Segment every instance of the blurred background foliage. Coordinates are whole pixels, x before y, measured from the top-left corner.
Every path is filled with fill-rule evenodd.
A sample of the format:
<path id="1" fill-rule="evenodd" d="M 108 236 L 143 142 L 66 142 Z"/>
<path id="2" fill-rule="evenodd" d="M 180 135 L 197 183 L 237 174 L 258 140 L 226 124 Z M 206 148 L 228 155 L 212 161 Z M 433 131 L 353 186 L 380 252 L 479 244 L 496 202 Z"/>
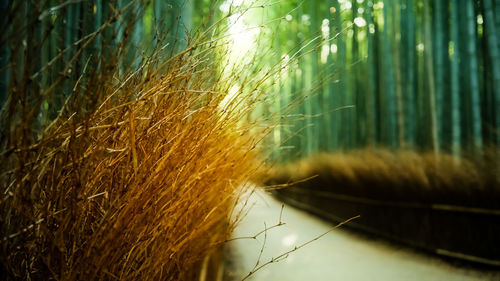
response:
<path id="1" fill-rule="evenodd" d="M 95 69 L 118 68 L 124 73 L 139 66 L 141 58 L 156 48 L 162 48 L 160 54 L 167 58 L 185 48 L 192 37 L 220 21 L 216 34 L 226 34 L 230 53 L 222 52 L 223 56 L 232 56 L 233 68 L 245 65 L 244 71 L 264 72 L 278 65 L 280 69 L 271 83 L 262 85 L 269 93 L 256 114 L 273 116 L 271 124 L 275 125 L 269 144 L 276 158 L 283 160 L 311 155 L 321 151 L 341 151 L 365 147 L 385 147 L 448 152 L 456 154 L 500 144 L 500 0 L 429 1 L 424 0 L 252 1 L 167 0 L 163 1 L 101 0 L 76 1 L 50 0 L 36 2 L 1 0 L 1 10 L 18 11 L 13 18 L 1 18 L 2 32 L 0 71 L 0 103 L 4 105 L 8 96 L 7 90 L 22 87 L 24 78 L 32 80 L 30 92 L 35 96 L 44 88 L 58 93 L 42 103 L 33 127 L 39 127 L 55 117 L 73 88 L 67 81 L 77 81 L 87 64 L 96 65 Z M 121 9 L 130 6 L 127 11 L 135 21 L 115 19 L 85 48 L 79 48 L 85 43 L 84 36 L 91 36 Z M 242 61 L 252 59 L 247 51 L 268 52 L 267 59 L 244 65 Z M 17 42 L 5 41 L 13 32 L 22 33 Z M 114 53 L 127 52 L 125 60 L 113 61 Z M 34 10 L 38 11 L 38 18 L 24 17 Z M 38 69 L 37 74 L 28 77 L 22 73 Z M 24 60 L 36 62 L 32 66 L 19 63 Z M 232 66 L 221 63 L 221 71 Z M 215 63 L 222 58 L 212 57 Z M 60 80 L 62 76 L 74 78 Z M 82 49 L 84 53 L 76 55 Z"/>
<path id="2" fill-rule="evenodd" d="M 274 131 L 274 143 L 291 157 L 306 156 L 322 151 L 340 151 L 368 147 L 384 147 L 392 149 L 410 149 L 458 154 L 480 150 L 500 144 L 500 57 L 500 0 L 464 1 L 396 0 L 373 1 L 367 0 L 339 0 L 335 1 L 288 1 L 273 6 L 279 16 L 284 14 L 285 20 L 278 23 L 274 45 L 283 61 L 292 56 L 291 49 L 313 41 L 309 48 L 299 49 L 299 59 L 282 72 L 275 93 L 280 93 L 269 107 L 277 108 L 301 97 L 307 96 L 301 104 L 295 107 L 292 116 L 293 121 L 282 119 L 282 126 Z"/>

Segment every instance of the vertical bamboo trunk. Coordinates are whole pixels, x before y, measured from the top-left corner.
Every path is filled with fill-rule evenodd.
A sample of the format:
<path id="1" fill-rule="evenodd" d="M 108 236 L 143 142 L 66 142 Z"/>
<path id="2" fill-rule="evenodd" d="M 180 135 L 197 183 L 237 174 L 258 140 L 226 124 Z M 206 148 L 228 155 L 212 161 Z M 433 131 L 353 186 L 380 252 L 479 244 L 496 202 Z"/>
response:
<path id="1" fill-rule="evenodd" d="M 350 64 L 353 66 L 349 73 L 349 97 L 350 99 L 349 104 L 355 105 L 354 110 L 348 110 L 350 120 L 349 127 L 351 128 L 350 133 L 350 141 L 349 146 L 350 148 L 360 146 L 362 132 L 364 125 L 364 121 L 362 118 L 362 113 L 364 109 L 363 100 L 360 93 L 360 84 L 358 78 L 360 74 L 359 53 L 359 44 L 358 39 L 359 29 L 355 21 L 358 16 L 358 5 L 357 1 L 352 1 L 352 22 L 354 23 L 352 27 L 351 50 L 351 60 Z"/>
<path id="2" fill-rule="evenodd" d="M 189 18 L 192 14 L 188 11 L 183 11 L 189 1 L 185 0 L 167 0 L 169 5 L 170 13 L 169 17 L 171 22 L 172 32 L 174 43 L 174 52 L 178 52 L 182 50 L 187 46 L 186 29 L 190 25 L 191 19 Z"/>
<path id="3" fill-rule="evenodd" d="M 182 14 L 182 23 L 181 30 L 179 34 L 180 38 L 184 39 L 184 40 L 187 44 L 187 40 L 186 35 L 188 34 L 192 34 L 194 22 L 194 16 L 193 12 L 194 6 L 194 0 L 186 0 L 184 1 L 180 1 Z"/>
<path id="4" fill-rule="evenodd" d="M 164 47 L 162 56 L 172 56 L 175 51 L 182 47 L 178 37 L 181 33 L 181 27 L 179 23 L 182 16 L 180 3 L 176 0 L 169 0 L 159 1 L 157 0 L 153 2 L 154 5 L 153 10 L 154 14 L 152 30 L 154 40 L 153 43 L 156 47 Z M 155 38 L 155 34 L 159 34 L 159 38 Z M 162 46 L 158 46 L 158 44 L 162 44 Z"/>
<path id="5" fill-rule="evenodd" d="M 89 1 L 80 3 L 81 14 L 79 36 L 85 36 L 95 31 L 94 17 L 95 17 L 94 11 L 94 7 L 93 2 Z M 96 50 L 95 49 L 95 41 L 91 45 L 84 49 L 82 55 L 80 59 L 80 64 L 85 65 L 86 60 L 91 57 L 95 55 Z"/>
<path id="6" fill-rule="evenodd" d="M 22 81 L 24 69 L 24 51 L 26 42 L 22 42 L 25 40 L 24 36 L 14 36 L 14 40 L 10 40 L 8 47 L 9 47 L 10 59 L 10 79 L 9 84 L 11 89 L 16 92 L 12 96 L 21 97 L 21 104 L 25 103 L 25 98 L 26 92 L 20 89 Z M 16 32 L 16 30 L 24 30 L 25 23 L 26 5 L 26 1 L 20 1 L 12 4 L 11 9 L 12 18 L 8 19 L 13 22 L 11 32 Z M 15 9 L 18 12 L 14 12 Z"/>
<path id="7" fill-rule="evenodd" d="M 31 67 L 25 75 L 30 75 L 30 73 L 35 73 L 41 70 L 43 61 L 42 56 L 43 58 L 43 24 L 38 23 L 31 26 L 28 31 L 27 42 L 33 42 L 31 47 L 27 48 L 26 56 L 28 61 L 32 61 Z M 33 118 L 33 130 L 39 134 L 42 130 L 43 123 L 40 114 L 40 109 L 43 102 L 42 101 L 39 94 L 42 90 L 42 79 L 44 75 L 42 74 L 35 77 L 27 77 L 29 86 L 28 90 L 30 93 L 31 106 L 34 113 Z M 44 8 L 43 6 L 43 1 L 34 1 L 28 6 L 28 10 L 35 16 L 39 18 Z"/>
<path id="8" fill-rule="evenodd" d="M 385 0 L 383 11 L 384 24 L 383 43 L 382 41 L 384 57 L 383 58 L 383 71 L 385 86 L 385 90 L 383 93 L 384 97 L 382 101 L 386 108 L 384 111 L 383 128 L 384 144 L 390 147 L 397 147 L 398 142 L 397 123 L 398 116 L 397 107 L 397 100 L 394 75 L 393 62 L 393 56 L 391 53 L 391 29 L 392 23 L 390 23 L 390 17 L 391 11 L 394 7 L 394 0 Z"/>
<path id="9" fill-rule="evenodd" d="M 416 55 L 415 17 L 413 4 L 413 0 L 405 0 L 405 12 L 401 17 L 401 21 L 405 23 L 402 27 L 401 37 L 403 42 L 402 43 L 406 51 L 402 53 L 405 58 L 404 77 L 404 104 L 403 108 L 405 113 L 405 136 L 406 144 L 410 146 L 415 146 L 415 118 L 416 114 L 415 107 L 415 81 L 416 81 L 415 77 L 417 73 L 415 61 Z"/>
<path id="10" fill-rule="evenodd" d="M 139 2 L 138 1 L 137 6 L 138 13 L 136 21 L 137 21 L 135 26 L 132 41 L 134 42 L 133 45 L 134 47 L 135 45 L 138 50 L 143 50 L 145 49 L 143 39 L 144 22 L 144 17 L 145 3 Z M 133 66 L 135 70 L 136 69 L 140 66 L 140 54 L 138 57 L 136 54 L 136 59 L 133 63 L 135 64 Z M 137 50 L 133 52 L 137 54 Z"/>
<path id="11" fill-rule="evenodd" d="M 332 120 L 330 130 L 333 134 L 330 145 L 330 150 L 338 149 L 343 143 L 342 142 L 343 137 L 342 132 L 344 126 L 342 110 L 335 110 L 344 105 L 345 85 L 345 69 L 342 69 L 346 62 L 346 51 L 344 33 L 338 35 L 336 34 L 342 31 L 342 22 L 340 4 L 335 0 L 333 3 L 334 12 L 332 16 L 334 21 L 332 29 L 332 36 L 337 36 L 337 39 L 333 40 L 333 42 L 337 47 L 337 52 L 335 56 L 335 60 L 333 62 L 334 67 L 331 68 L 332 73 L 336 73 L 335 78 L 331 80 L 329 87 L 329 96 L 331 104 L 330 108 L 333 110 L 330 114 Z"/>
<path id="12" fill-rule="evenodd" d="M 100 39 L 102 39 L 102 44 L 100 44 L 101 48 L 100 66 L 105 69 L 109 66 L 113 66 L 115 64 L 108 59 L 112 57 L 112 50 L 111 50 L 114 46 L 112 39 L 113 35 L 113 31 L 110 26 L 103 31 Z M 111 16 L 110 5 L 112 3 L 107 3 L 107 1 L 101 1 L 101 21 L 103 22 Z"/>
<path id="13" fill-rule="evenodd" d="M 426 148 L 428 149 L 429 145 L 427 142 L 428 138 L 427 130 L 429 126 L 427 125 L 429 117 L 425 111 L 425 98 L 426 94 L 425 87 L 425 65 L 424 56 L 421 47 L 423 43 L 424 26 L 422 14 L 422 7 L 423 0 L 414 0 L 415 16 L 415 33 L 416 39 L 415 43 L 416 53 L 416 59 L 415 63 L 416 67 L 415 72 L 415 82 L 416 86 L 415 91 L 415 139 L 417 147 Z"/>
<path id="14" fill-rule="evenodd" d="M 325 17 L 329 20 L 329 36 L 327 39 L 328 53 L 327 60 L 325 68 L 325 75 L 330 78 L 325 82 L 325 89 L 323 93 L 323 101 L 325 116 L 325 125 L 322 129 L 325 133 L 326 137 L 325 150 L 329 151 L 333 150 L 334 146 L 335 136 L 334 129 L 336 128 L 334 124 L 334 114 L 332 111 L 334 108 L 334 98 L 333 93 L 334 85 L 332 81 L 337 78 L 329 76 L 334 72 L 333 59 L 333 55 L 331 51 L 331 39 L 335 34 L 335 30 L 333 24 L 333 20 L 331 20 L 331 11 L 327 9 L 328 16 Z"/>
<path id="15" fill-rule="evenodd" d="M 493 111 L 495 128 L 500 129 L 500 60 L 499 39 L 497 36 L 500 26 L 495 26 L 495 21 L 493 13 L 493 4 L 492 0 L 483 0 L 484 10 L 484 20 L 485 26 L 486 38 L 488 49 L 489 58 L 493 80 L 493 88 L 492 86 L 493 96 L 492 103 L 494 106 L 494 113 Z M 496 131 L 496 137 L 495 142 L 500 146 L 500 132 Z M 500 13 L 496 16 L 500 18 Z"/>
<path id="16" fill-rule="evenodd" d="M 436 23 L 436 31 L 439 27 L 441 38 L 435 37 L 436 45 L 434 46 L 441 45 L 440 50 L 437 46 L 435 49 L 437 53 L 441 58 L 436 60 L 436 68 L 438 68 L 438 61 L 441 61 L 439 70 L 436 74 L 437 79 L 442 80 L 437 82 L 437 89 L 442 92 L 442 97 L 440 101 L 437 101 L 437 105 L 440 110 L 440 117 L 437 118 L 440 125 L 440 132 L 441 148 L 446 150 L 448 152 L 452 152 L 453 140 L 453 129 L 452 116 L 453 112 L 452 103 L 452 72 L 451 68 L 452 64 L 451 60 L 452 54 L 450 51 L 452 48 L 452 42 L 450 26 L 452 25 L 456 25 L 456 23 L 451 21 L 450 14 L 450 3 L 444 1 L 436 4 L 439 11 L 441 20 L 440 23 Z"/>
<path id="17" fill-rule="evenodd" d="M 126 30 L 130 30 L 133 32 L 128 36 L 130 37 L 127 41 L 129 46 L 125 51 L 125 56 L 123 61 L 125 64 L 125 68 L 129 70 L 134 70 L 139 67 L 140 59 L 140 52 L 143 48 L 142 35 L 143 37 L 143 19 L 144 3 L 139 1 L 133 4 L 129 9 L 128 14 L 129 19 L 126 26 L 124 27 Z M 127 0 L 127 1 L 122 4 L 126 5 L 129 4 L 131 0 Z"/>
<path id="18" fill-rule="evenodd" d="M 7 99 L 7 93 L 9 77 L 9 71 L 7 67 L 9 60 L 9 49 L 7 44 L 3 44 L 5 45 L 0 46 L 0 109 L 2 109 Z M 8 17 L 8 9 L 9 5 L 8 0 L 0 0 L 0 15 L 3 17 L 0 21 L 0 28 L 4 33 L 10 30 L 6 30 Z"/>
<path id="19" fill-rule="evenodd" d="M 459 57 L 460 59 L 459 46 L 460 42 L 459 35 L 459 26 L 458 22 L 459 16 L 459 7 L 456 1 L 451 4 L 451 37 L 453 44 L 453 57 L 451 61 L 451 101 L 450 106 L 452 114 L 451 115 L 451 122 L 452 130 L 451 147 L 453 155 L 457 156 L 460 154 L 461 142 L 460 107 L 461 102 L 460 97 L 460 80 Z"/>
<path id="20" fill-rule="evenodd" d="M 383 116 L 384 116 L 383 96 L 384 90 L 384 83 L 383 79 L 384 75 L 383 70 L 383 48 L 382 44 L 383 36 L 383 31 L 381 32 L 379 20 L 376 20 L 374 26 L 375 31 L 374 34 L 375 60 L 375 70 L 376 86 L 375 101 L 374 105 L 376 110 L 376 141 L 378 145 L 383 145 L 384 135 L 383 137 L 384 120 Z"/>
<path id="21" fill-rule="evenodd" d="M 437 132 L 436 108 L 435 79 L 434 74 L 433 61 L 434 59 L 432 51 L 431 26 L 431 15 L 430 8 L 431 4 L 430 0 L 426 0 L 424 3 L 424 44 L 426 75 L 428 88 L 427 89 L 428 95 L 427 93 L 426 99 L 427 99 L 426 103 L 428 107 L 428 115 L 430 119 L 429 126 L 430 142 L 432 150 L 439 153 L 438 137 Z"/>
<path id="22" fill-rule="evenodd" d="M 118 0 L 118 8 L 121 10 L 128 6 L 128 8 L 122 16 L 118 18 L 118 19 L 114 25 L 114 28 L 117 35 L 115 41 L 117 48 L 118 56 L 125 59 L 119 61 L 119 71 L 120 75 L 121 75 L 131 70 L 132 66 L 132 61 L 135 55 L 135 46 L 132 44 L 133 42 L 132 38 L 135 31 L 135 15 L 136 13 L 134 5 L 130 6 L 129 5 L 132 0 Z M 129 32 L 132 31 L 132 34 Z"/>
<path id="23" fill-rule="evenodd" d="M 332 42 L 331 40 L 336 33 L 337 33 L 334 24 L 333 17 L 335 14 L 332 9 L 328 9 L 326 18 L 329 19 L 329 35 L 327 45 L 329 49 L 328 52 L 326 67 L 326 76 L 331 78 L 326 81 L 325 86 L 325 91 L 323 95 L 324 99 L 326 121 L 323 130 L 325 130 L 327 138 L 326 149 L 328 151 L 332 151 L 336 147 L 335 143 L 337 134 L 335 133 L 336 127 L 335 121 L 336 119 L 336 115 L 333 111 L 335 107 L 334 92 L 335 86 L 333 81 L 337 77 L 329 77 L 335 72 L 334 58 L 333 60 L 334 55 L 331 51 Z"/>
<path id="24" fill-rule="evenodd" d="M 310 92 L 310 96 L 305 101 L 306 127 L 306 155 L 310 155 L 318 151 L 319 140 L 318 139 L 318 127 L 320 122 L 320 118 L 313 117 L 320 113 L 319 110 L 318 99 L 319 93 L 311 91 L 313 87 L 314 89 L 318 73 L 318 53 L 316 49 L 310 52 L 307 58 L 308 65 L 306 66 L 307 70 L 303 72 L 307 84 L 305 88 L 306 91 Z M 308 8 L 310 19 L 309 34 L 316 35 L 321 29 L 321 25 L 318 24 L 317 11 L 317 5 L 309 2 Z M 319 23 L 321 23 L 320 19 Z"/>
<path id="25" fill-rule="evenodd" d="M 293 73 L 289 70 L 294 66 L 287 65 L 288 69 L 288 73 L 285 74 L 289 79 L 285 79 L 281 82 L 281 76 L 285 69 L 284 67 L 280 73 L 280 82 L 279 80 L 281 90 L 280 95 L 280 109 L 283 110 L 286 115 L 280 115 L 281 122 L 280 123 L 280 153 L 279 158 L 283 161 L 287 161 L 290 157 L 292 153 L 289 147 L 293 145 L 294 138 L 291 138 L 293 134 L 291 130 L 291 125 L 293 121 L 294 117 L 290 117 L 290 114 L 293 113 L 290 108 L 291 99 L 292 83 L 293 79 L 290 79 L 290 76 Z M 281 44 L 281 40 L 283 35 L 282 30 L 280 28 L 280 22 L 276 29 L 276 49 L 278 52 L 280 63 L 284 63 L 285 62 L 281 59 L 283 48 Z M 280 5 L 278 14 L 281 15 L 282 10 Z"/>
<path id="26" fill-rule="evenodd" d="M 337 65 L 339 65 L 339 69 L 337 95 L 340 107 L 352 105 L 349 98 L 350 93 L 349 90 L 350 83 L 349 82 L 349 75 L 347 67 L 348 61 L 348 37 L 347 35 L 348 31 L 344 31 L 338 38 L 337 43 L 338 48 L 337 57 Z M 350 109 L 345 109 L 345 108 L 338 111 L 339 115 L 339 121 L 337 133 L 339 134 L 339 149 L 347 149 L 350 143 Z M 343 31 L 343 24 L 344 20 L 342 17 L 343 13 L 342 13 L 340 5 L 338 5 L 336 15 L 336 25 L 339 31 Z"/>
<path id="27" fill-rule="evenodd" d="M 401 55 L 400 49 L 401 41 L 400 43 L 401 33 L 400 26 L 398 26 L 399 21 L 398 17 L 402 14 L 397 12 L 400 11 L 401 7 L 401 3 L 395 3 L 392 10 L 392 21 L 394 24 L 393 39 L 392 41 L 394 62 L 395 76 L 395 85 L 397 105 L 397 114 L 398 142 L 398 146 L 405 148 L 406 146 L 405 140 L 404 113 L 403 99 L 402 80 L 401 73 L 403 70 L 401 67 Z"/>
<path id="28" fill-rule="evenodd" d="M 368 55 L 367 44 L 367 38 L 369 35 L 369 30 L 368 26 L 359 25 L 359 35 L 355 39 L 358 45 L 357 62 L 357 66 L 355 66 L 356 72 L 356 106 L 357 104 L 356 113 L 356 124 L 357 128 L 356 143 L 357 147 L 365 147 L 368 143 L 367 130 L 368 132 L 368 124 L 367 117 L 368 111 L 367 107 L 369 92 L 368 86 L 369 84 L 367 77 L 368 73 L 368 67 L 366 57 Z M 367 3 L 359 3 L 357 10 L 357 18 L 367 21 L 366 11 Z"/>
<path id="29" fill-rule="evenodd" d="M 466 43 L 468 60 L 469 64 L 467 69 L 469 77 L 470 85 L 468 96 L 470 101 L 467 106 L 469 114 L 470 125 L 468 138 L 472 141 L 471 145 L 473 150 L 482 148 L 482 124 L 480 108 L 480 98 L 478 74 L 479 70 L 478 65 L 476 45 L 476 17 L 474 11 L 474 7 L 472 1 L 468 1 L 465 5 L 466 19 L 466 27 L 467 39 Z"/>
<path id="30" fill-rule="evenodd" d="M 366 4 L 365 16 L 367 23 L 367 46 L 368 50 L 367 61 L 367 77 L 366 81 L 367 85 L 367 91 L 365 95 L 366 99 L 366 142 L 368 146 L 375 146 L 377 137 L 377 111 L 379 109 L 375 107 L 377 92 L 377 79 L 376 74 L 377 70 L 376 66 L 375 57 L 377 55 L 376 48 L 375 34 L 376 30 L 375 26 L 373 10 L 373 4 L 371 5 Z"/>
<path id="31" fill-rule="evenodd" d="M 312 154 L 314 149 L 314 130 L 315 122 L 313 105 L 314 101 L 314 93 L 311 93 L 312 85 L 312 68 L 311 66 L 313 58 L 313 52 L 304 57 L 304 62 L 301 68 L 302 69 L 303 85 L 302 91 L 304 91 L 306 95 L 302 106 L 304 115 L 304 133 L 302 145 L 302 156 L 308 156 Z"/>
<path id="32" fill-rule="evenodd" d="M 281 68 L 277 75 L 274 84 L 275 91 L 274 96 L 274 103 L 276 111 L 275 112 L 276 116 L 274 118 L 273 123 L 277 125 L 277 127 L 273 128 L 272 158 L 275 159 L 283 160 L 282 158 L 280 159 L 280 155 L 283 154 L 280 150 L 284 138 L 284 134 L 283 129 L 284 121 L 282 117 L 286 114 L 283 110 L 283 104 L 285 96 L 284 90 L 282 87 L 282 83 Z M 275 62 L 280 66 L 281 60 L 281 54 L 279 30 L 277 27 L 275 30 L 276 34 L 273 43 L 275 54 Z"/>
<path id="33" fill-rule="evenodd" d="M 64 65 L 68 65 L 72 58 L 76 53 L 76 48 L 72 45 L 79 39 L 79 29 L 81 6 L 82 3 L 76 3 L 67 6 L 66 11 L 66 17 L 65 38 L 64 47 L 72 46 L 70 50 L 66 53 Z M 71 79 L 65 79 L 64 84 L 64 94 L 66 97 L 70 95 L 73 85 L 70 84 L 70 81 L 74 81 L 77 79 L 74 79 L 79 72 L 80 67 L 80 63 L 74 62 L 70 67 L 65 75 L 71 77 Z"/>
<path id="34" fill-rule="evenodd" d="M 9 98 L 6 105 L 8 108 L 7 112 L 15 112 L 19 105 L 21 105 L 22 115 L 24 117 L 29 109 L 30 109 L 27 103 L 27 92 L 23 83 L 25 68 L 24 66 L 25 62 L 24 54 L 26 46 L 26 41 L 25 32 L 14 37 L 8 44 L 9 52 L 9 77 L 8 87 L 9 91 L 7 94 Z M 12 22 L 10 32 L 22 30 L 25 25 L 26 15 L 26 1 L 19 1 L 11 5 L 11 13 L 12 17 L 8 19 Z M 10 134 L 7 142 L 7 146 L 11 146 L 15 143 L 22 145 L 28 143 L 26 138 L 29 133 L 27 127 L 26 130 L 18 135 Z M 16 126 L 12 122 L 10 115 L 7 115 L 4 124 L 7 126 Z"/>
<path id="35" fill-rule="evenodd" d="M 41 64 L 39 70 L 49 62 L 50 56 L 50 40 L 47 39 L 52 31 L 50 21 L 51 21 L 49 17 L 41 17 L 40 38 L 40 62 Z M 47 85 L 48 81 L 47 82 L 48 76 L 44 73 L 41 77 L 40 81 L 41 85 Z M 44 2 L 45 5 L 39 8 L 43 11 L 49 7 L 49 3 Z"/>
<path id="36" fill-rule="evenodd" d="M 48 38 L 49 42 L 48 55 L 50 60 L 56 57 L 59 53 L 59 52 L 65 48 L 65 25 L 67 9 L 64 8 L 57 11 L 55 20 L 48 17 L 54 29 L 52 35 Z M 63 85 L 57 85 L 53 95 L 47 99 L 47 120 L 53 120 L 57 115 L 59 110 L 62 105 L 62 99 L 64 98 L 63 89 Z M 49 84 L 43 86 L 48 89 L 62 74 L 59 70 L 63 69 L 66 58 L 63 56 L 54 63 L 54 65 L 47 70 L 48 79 L 47 80 Z M 58 5 L 60 1 L 52 0 L 49 3 L 50 7 Z"/>
<path id="37" fill-rule="evenodd" d="M 327 57 L 327 61 L 323 61 L 321 56 L 321 64 L 318 64 L 318 78 L 320 82 L 319 88 L 320 92 L 317 99 L 318 107 L 318 111 L 321 115 L 318 117 L 319 121 L 319 124 L 317 128 L 318 132 L 318 151 L 327 151 L 329 138 L 328 132 L 329 124 L 329 110 L 327 102 L 329 98 L 328 85 L 326 81 L 328 75 L 327 70 L 328 65 L 326 64 L 332 55 L 328 51 Z M 329 14 L 330 12 L 328 3 L 322 3 L 317 6 L 317 13 L 319 25 L 319 31 L 323 34 L 322 30 L 325 19 L 328 21 L 328 28 L 330 29 Z M 322 37 L 320 45 L 321 55 L 325 46 L 330 44 L 327 37 Z M 329 30 L 330 35 L 331 34 L 331 30 Z"/>
<path id="38" fill-rule="evenodd" d="M 303 130 L 305 123 L 303 119 L 304 112 L 302 106 L 296 103 L 301 100 L 302 91 L 303 83 L 303 63 L 302 52 L 299 50 L 297 54 L 298 59 L 297 60 L 296 68 L 292 67 L 290 68 L 292 80 L 291 83 L 291 100 L 295 102 L 295 110 L 293 111 L 293 115 L 295 120 L 293 130 L 294 135 L 289 143 L 294 147 L 291 151 L 293 156 L 299 156 L 305 147 L 304 142 Z M 301 27 L 298 23 L 294 23 L 295 39 L 296 44 L 300 44 L 302 40 L 300 27 Z M 297 9 L 297 19 L 300 19 L 302 16 L 302 8 Z"/>
<path id="39" fill-rule="evenodd" d="M 433 9 L 434 25 L 434 30 L 432 31 L 433 37 L 433 44 L 434 48 L 432 49 L 434 65 L 435 87 L 436 133 L 438 144 L 436 144 L 442 148 L 443 136 L 443 107 L 444 85 L 444 77 L 445 55 L 447 54 L 442 51 L 445 50 L 443 24 L 444 8 L 443 10 L 444 1 L 435 1 Z"/>
<path id="40" fill-rule="evenodd" d="M 495 6 L 495 19 L 497 30 L 497 38 L 500 38 L 500 0 L 495 0 L 494 4 Z M 500 50 L 500 40 L 498 40 L 498 47 Z"/>
<path id="41" fill-rule="evenodd" d="M 94 6 L 95 12 L 93 13 L 94 29 L 94 30 L 98 30 L 101 26 L 103 23 L 103 19 L 102 21 L 103 16 L 102 11 L 103 13 L 102 5 L 102 1 L 104 0 L 95 0 L 94 2 Z M 101 56 L 102 52 L 102 36 L 97 36 L 94 40 L 94 44 L 95 54 L 98 58 Z"/>

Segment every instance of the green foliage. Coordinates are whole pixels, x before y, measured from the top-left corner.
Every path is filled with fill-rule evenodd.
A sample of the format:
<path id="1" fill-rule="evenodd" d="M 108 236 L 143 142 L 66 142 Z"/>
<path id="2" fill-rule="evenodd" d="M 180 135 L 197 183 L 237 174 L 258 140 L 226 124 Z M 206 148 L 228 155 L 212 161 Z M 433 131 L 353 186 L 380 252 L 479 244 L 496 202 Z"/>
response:
<path id="1" fill-rule="evenodd" d="M 305 156 L 322 151 L 347 150 L 359 147 L 372 146 L 453 152 L 482 149 L 486 145 L 499 145 L 499 87 L 495 87 L 499 78 L 498 17 L 495 1 L 468 1 L 464 7 L 457 1 L 397 0 L 340 0 L 336 1 L 286 1 L 270 6 L 274 18 L 282 17 L 276 33 L 272 34 L 277 57 L 297 57 L 287 69 L 287 74 L 279 77 L 279 94 L 282 100 L 304 100 L 286 117 L 281 119 L 280 138 L 273 141 L 291 157 Z"/>

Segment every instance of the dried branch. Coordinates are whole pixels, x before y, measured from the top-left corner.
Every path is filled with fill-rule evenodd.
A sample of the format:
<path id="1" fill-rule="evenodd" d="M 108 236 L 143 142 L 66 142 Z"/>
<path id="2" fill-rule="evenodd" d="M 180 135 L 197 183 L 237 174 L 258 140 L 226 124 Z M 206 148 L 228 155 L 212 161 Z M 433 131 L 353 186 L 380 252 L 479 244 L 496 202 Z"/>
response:
<path id="1" fill-rule="evenodd" d="M 360 217 L 360 215 L 353 217 L 342 222 L 320 235 L 304 243 L 294 247 L 294 248 L 279 255 L 270 259 L 270 260 L 264 263 L 257 267 L 254 267 L 242 280 L 242 281 L 247 279 L 258 271 L 267 266 L 273 263 L 275 263 L 287 258 L 289 254 L 290 254 L 314 242 L 336 229 L 349 222 Z M 260 254 L 259 257 L 260 259 Z M 257 264 L 259 263 L 258 261 Z"/>

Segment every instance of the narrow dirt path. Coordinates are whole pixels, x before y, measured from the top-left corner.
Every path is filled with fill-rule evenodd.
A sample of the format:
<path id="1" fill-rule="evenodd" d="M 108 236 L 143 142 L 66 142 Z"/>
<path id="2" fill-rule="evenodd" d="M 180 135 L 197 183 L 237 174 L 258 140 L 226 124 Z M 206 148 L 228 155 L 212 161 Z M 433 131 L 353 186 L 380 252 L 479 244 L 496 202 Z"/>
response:
<path id="1" fill-rule="evenodd" d="M 366 237 L 354 234 L 344 229 L 338 229 L 329 233 L 318 240 L 292 253 L 286 258 L 278 262 L 274 262 L 261 269 L 246 280 L 277 280 L 281 281 L 292 280 L 318 281 L 323 280 L 367 280 L 374 281 L 381 280 L 385 281 L 396 280 L 500 280 L 500 272 L 482 271 L 456 267 L 438 258 L 416 252 L 408 248 L 400 247 L 381 241 L 371 240 Z M 226 277 L 235 280 L 241 280 L 254 268 L 258 260 L 260 265 L 306 242 L 331 229 L 333 225 L 302 211 L 286 205 L 282 215 L 282 221 L 287 224 L 266 231 L 266 235 L 262 234 L 256 239 L 239 239 L 228 243 L 230 250 L 230 266 L 226 266 Z M 233 237 L 243 237 L 252 236 L 264 229 L 264 224 L 269 228 L 279 222 L 282 203 L 260 191 L 251 196 L 248 203 L 253 206 L 235 232 Z M 265 238 L 265 244 L 260 259 L 259 257 Z"/>

